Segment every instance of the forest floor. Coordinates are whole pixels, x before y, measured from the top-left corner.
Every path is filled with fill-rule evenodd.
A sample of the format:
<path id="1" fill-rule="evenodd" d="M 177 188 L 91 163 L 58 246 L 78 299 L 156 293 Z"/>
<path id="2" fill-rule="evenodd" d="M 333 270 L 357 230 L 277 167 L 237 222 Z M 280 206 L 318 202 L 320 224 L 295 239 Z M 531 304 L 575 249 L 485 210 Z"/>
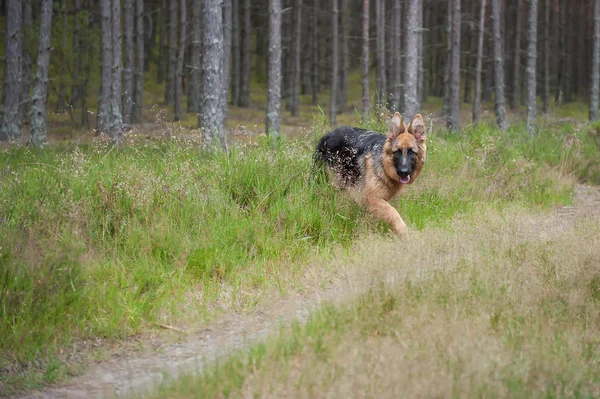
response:
<path id="1" fill-rule="evenodd" d="M 303 278 L 306 289 L 283 296 L 273 293 L 249 312 L 233 312 L 207 324 L 176 326 L 131 345 L 129 349 L 109 354 L 105 360 L 89 366 L 84 373 L 61 385 L 29 393 L 22 398 L 82 398 L 142 395 L 183 374 L 197 373 L 216 359 L 225 357 L 259 341 L 275 337 L 281 331 L 285 332 L 293 322 L 305 323 L 313 312 L 325 303 L 338 307 L 351 302 L 380 284 L 399 285 L 395 289 L 404 290 L 406 281 L 434 281 L 451 275 L 461 268 L 461 259 L 479 259 L 482 243 L 500 243 L 497 249 L 518 250 L 522 253 L 515 261 L 516 269 L 530 268 L 525 272 L 530 280 L 543 279 L 542 270 L 530 265 L 541 256 L 550 256 L 549 262 L 554 265 L 553 278 L 565 281 L 580 272 L 593 274 L 592 278 L 600 278 L 598 234 L 600 227 L 600 191 L 598 187 L 578 184 L 575 188 L 574 204 L 546 211 L 526 209 L 517 207 L 499 212 L 489 209 L 483 215 L 459 216 L 451 224 L 451 229 L 427 228 L 413 233 L 408 244 L 398 243 L 382 236 L 366 236 L 359 239 L 350 255 L 339 254 L 328 260 L 313 259 Z M 473 340 L 473 334 L 490 338 L 483 330 L 489 329 L 489 319 L 483 327 L 478 319 L 488 317 L 483 314 L 446 324 L 447 330 L 433 325 L 425 337 L 411 336 L 426 347 L 428 338 L 450 335 L 450 341 L 463 343 L 459 351 L 467 352 L 473 350 L 467 341 Z M 280 397 L 300 393 L 280 384 L 273 388 L 272 382 L 264 382 L 257 387 L 264 396 Z M 420 377 L 421 383 L 427 381 L 432 385 L 412 393 L 444 393 L 434 390 L 435 372 L 427 375 L 427 363 L 419 367 L 425 374 Z M 332 385 L 338 385 L 340 395 L 356 383 L 348 380 L 356 377 L 343 371 Z M 371 347 L 370 359 L 386 358 L 386 346 Z M 354 340 L 345 347 L 344 353 L 358 351 L 368 340 Z M 459 380 L 482 365 L 475 362 L 464 370 L 456 370 Z M 479 261 L 462 266 L 472 272 L 479 268 L 486 272 Z M 301 368 L 306 356 L 300 353 L 294 362 Z M 497 368 L 489 359 L 484 361 L 484 367 Z M 361 368 L 344 361 L 344 368 Z M 400 304 L 400 313 L 412 313 Z M 550 255 L 544 249 L 559 248 Z M 583 270 L 578 267 L 581 262 L 589 264 Z M 525 293 L 515 293 L 526 302 Z M 265 383 L 271 387 L 266 391 L 260 389 Z M 566 297 L 577 294 L 573 291 L 564 293 Z M 426 313 L 436 313 L 433 305 Z M 252 392 L 242 389 L 239 396 Z M 407 392 L 416 384 L 409 384 Z M 326 396 L 326 390 L 317 396 Z"/>

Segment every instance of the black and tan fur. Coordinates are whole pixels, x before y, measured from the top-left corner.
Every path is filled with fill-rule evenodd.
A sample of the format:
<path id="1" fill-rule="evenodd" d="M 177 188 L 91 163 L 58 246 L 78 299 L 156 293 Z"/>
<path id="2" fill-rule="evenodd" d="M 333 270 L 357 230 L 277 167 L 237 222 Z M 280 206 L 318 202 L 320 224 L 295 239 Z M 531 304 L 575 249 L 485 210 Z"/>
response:
<path id="1" fill-rule="evenodd" d="M 358 203 L 365 206 L 374 215 L 390 224 L 397 235 L 402 238 L 407 238 L 407 227 L 395 208 L 388 203 L 405 185 L 412 184 L 421 173 L 426 159 L 426 140 L 425 127 L 421 115 L 416 115 L 408 127 L 402 122 L 401 114 L 397 113 L 392 118 L 387 135 L 352 127 L 341 127 L 330 132 L 321 138 L 317 146 L 315 158 L 333 172 L 333 182 L 337 187 L 347 190 Z"/>

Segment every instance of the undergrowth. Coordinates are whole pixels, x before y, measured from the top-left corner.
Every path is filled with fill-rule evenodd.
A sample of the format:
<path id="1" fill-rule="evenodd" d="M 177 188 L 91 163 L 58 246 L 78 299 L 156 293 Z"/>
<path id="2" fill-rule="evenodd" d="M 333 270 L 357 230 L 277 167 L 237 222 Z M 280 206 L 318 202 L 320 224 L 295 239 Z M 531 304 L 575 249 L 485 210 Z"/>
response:
<path id="1" fill-rule="evenodd" d="M 508 397 L 595 397 L 600 379 L 600 369 L 597 357 L 599 324 L 593 322 L 600 313 L 598 283 L 599 267 L 595 261 L 600 255 L 598 218 L 575 222 L 548 237 L 527 226 L 531 212 L 518 206 L 500 212 L 464 216 L 454 223 L 451 233 L 429 228 L 409 246 L 399 249 L 392 242 L 360 244 L 348 268 L 369 268 L 369 272 L 386 271 L 366 283 L 356 296 L 326 304 L 312 313 L 305 324 L 295 323 L 276 332 L 268 339 L 204 364 L 199 373 L 190 372 L 159 385 L 150 397 L 162 398 L 263 397 Z M 552 224 L 534 216 L 538 229 Z"/>
<path id="2" fill-rule="evenodd" d="M 318 179 L 311 179 L 312 153 L 317 138 L 329 128 L 319 118 L 310 137 L 281 141 L 276 147 L 260 140 L 232 146 L 229 154 L 205 151 L 193 140 L 138 141 L 118 150 L 102 140 L 90 145 L 48 148 L 37 151 L 22 146 L 3 150 L 0 159 L 0 376 L 6 382 L 21 374 L 45 372 L 68 359 L 69 348 L 81 348 L 81 342 L 88 339 L 117 340 L 129 337 L 156 323 L 206 316 L 214 307 L 250 307 L 262 291 L 271 287 L 286 292 L 310 256 L 326 256 L 335 248 L 348 247 L 358 235 L 374 229 L 389 234 L 389 227 L 371 218 L 352 201 Z M 429 131 L 427 162 L 423 176 L 394 203 L 411 229 L 448 223 L 454 215 L 482 206 L 501 207 L 512 200 L 542 207 L 568 203 L 572 186 L 570 175 L 597 181 L 599 172 L 592 162 L 599 154 L 578 131 L 549 126 L 532 139 L 520 127 L 503 134 L 484 124 L 455 135 Z M 362 126 L 385 131 L 385 121 L 376 116 Z"/>

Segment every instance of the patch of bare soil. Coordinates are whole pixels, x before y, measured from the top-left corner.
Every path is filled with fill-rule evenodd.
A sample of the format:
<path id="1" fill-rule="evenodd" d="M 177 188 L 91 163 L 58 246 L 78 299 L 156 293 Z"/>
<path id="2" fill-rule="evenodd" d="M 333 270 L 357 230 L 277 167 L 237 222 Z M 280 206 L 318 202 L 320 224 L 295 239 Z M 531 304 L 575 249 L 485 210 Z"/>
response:
<path id="1" fill-rule="evenodd" d="M 390 244 L 389 238 L 384 242 L 381 237 L 370 237 L 357 244 L 357 251 L 365 253 L 364 249 L 368 247 L 368 255 L 360 256 L 348 262 L 341 259 L 331 267 L 324 263 L 307 267 L 306 283 L 307 289 L 304 294 L 294 294 L 287 298 L 270 297 L 268 305 L 259 306 L 257 311 L 249 313 L 232 313 L 215 322 L 182 331 L 174 329 L 170 332 L 179 339 L 161 339 L 156 342 L 145 342 L 147 349 L 119 355 L 89 366 L 84 374 L 73 378 L 62 386 L 48 388 L 27 394 L 22 398 L 88 398 L 121 396 L 134 393 L 143 394 L 163 381 L 174 378 L 181 374 L 201 371 L 204 365 L 235 350 L 241 349 L 274 333 L 283 325 L 289 325 L 295 320 L 306 321 L 311 311 L 317 308 L 322 301 L 345 301 L 383 279 L 394 279 L 393 262 L 389 260 L 390 251 L 412 253 L 407 244 Z M 574 205 L 556 209 L 548 213 L 520 213 L 517 220 L 502 226 L 499 233 L 524 242 L 555 237 L 590 219 L 600 220 L 600 187 L 577 185 Z M 422 261 L 434 267 L 437 259 L 452 254 L 442 254 L 436 247 L 436 240 L 441 240 L 445 232 L 416 232 L 411 239 L 424 244 L 419 248 L 428 248 L 429 254 L 423 256 Z M 390 266 L 377 265 L 378 251 L 384 252 Z M 457 248 L 468 244 L 455 237 Z"/>

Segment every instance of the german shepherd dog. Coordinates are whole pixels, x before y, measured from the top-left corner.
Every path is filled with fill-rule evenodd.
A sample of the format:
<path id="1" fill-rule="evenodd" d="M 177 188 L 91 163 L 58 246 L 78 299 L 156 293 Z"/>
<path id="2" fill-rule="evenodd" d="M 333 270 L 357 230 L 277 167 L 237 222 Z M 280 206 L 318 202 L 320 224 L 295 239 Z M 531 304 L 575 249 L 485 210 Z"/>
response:
<path id="1" fill-rule="evenodd" d="M 361 205 L 377 217 L 389 223 L 397 235 L 403 239 L 407 238 L 407 226 L 395 208 L 388 203 L 405 185 L 413 183 L 421 173 L 426 159 L 426 140 L 425 127 L 421 114 L 416 114 L 407 128 L 398 112 L 391 119 L 387 135 L 348 126 L 337 128 L 321 138 L 316 148 L 315 161 L 325 166 L 333 175 L 333 184 L 337 187 L 345 190 Z"/>

